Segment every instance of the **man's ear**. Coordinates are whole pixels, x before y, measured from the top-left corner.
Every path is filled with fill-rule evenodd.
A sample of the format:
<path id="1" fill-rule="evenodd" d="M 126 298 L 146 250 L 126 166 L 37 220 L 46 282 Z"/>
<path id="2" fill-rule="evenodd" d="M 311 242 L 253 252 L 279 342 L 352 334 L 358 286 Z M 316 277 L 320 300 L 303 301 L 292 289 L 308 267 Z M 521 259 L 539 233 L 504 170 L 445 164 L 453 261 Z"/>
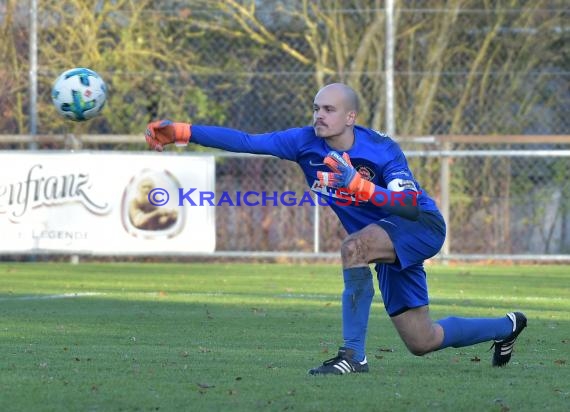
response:
<path id="1" fill-rule="evenodd" d="M 349 126 L 353 126 L 356 122 L 357 112 L 355 111 L 349 111 L 347 115 L 347 120 L 346 125 Z"/>

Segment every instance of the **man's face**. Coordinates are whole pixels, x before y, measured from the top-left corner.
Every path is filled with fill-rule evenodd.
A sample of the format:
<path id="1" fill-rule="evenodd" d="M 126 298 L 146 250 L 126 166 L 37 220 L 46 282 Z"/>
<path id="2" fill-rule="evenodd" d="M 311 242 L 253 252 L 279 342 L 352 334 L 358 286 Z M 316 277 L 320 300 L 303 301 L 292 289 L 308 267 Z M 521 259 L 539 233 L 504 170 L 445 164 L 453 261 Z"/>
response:
<path id="1" fill-rule="evenodd" d="M 139 195 L 143 198 L 147 198 L 149 193 L 154 187 L 154 183 L 150 180 L 145 179 L 141 182 L 140 183 L 138 188 L 139 190 Z"/>
<path id="2" fill-rule="evenodd" d="M 346 128 L 353 125 L 355 113 L 347 109 L 345 100 L 343 95 L 338 89 L 330 88 L 324 88 L 318 92 L 314 99 L 313 108 L 313 126 L 316 135 L 322 138 L 328 138 L 340 135 L 344 132 Z"/>

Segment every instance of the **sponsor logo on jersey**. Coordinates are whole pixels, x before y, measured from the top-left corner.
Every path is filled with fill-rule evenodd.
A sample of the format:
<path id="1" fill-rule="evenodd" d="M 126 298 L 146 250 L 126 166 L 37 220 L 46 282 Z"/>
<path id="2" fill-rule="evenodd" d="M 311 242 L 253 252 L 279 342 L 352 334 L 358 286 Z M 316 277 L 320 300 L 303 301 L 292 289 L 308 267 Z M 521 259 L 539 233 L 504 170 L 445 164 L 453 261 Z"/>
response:
<path id="1" fill-rule="evenodd" d="M 375 175 L 374 171 L 370 168 L 366 166 L 356 166 L 355 168 L 358 173 L 366 180 L 371 181 L 374 179 Z"/>

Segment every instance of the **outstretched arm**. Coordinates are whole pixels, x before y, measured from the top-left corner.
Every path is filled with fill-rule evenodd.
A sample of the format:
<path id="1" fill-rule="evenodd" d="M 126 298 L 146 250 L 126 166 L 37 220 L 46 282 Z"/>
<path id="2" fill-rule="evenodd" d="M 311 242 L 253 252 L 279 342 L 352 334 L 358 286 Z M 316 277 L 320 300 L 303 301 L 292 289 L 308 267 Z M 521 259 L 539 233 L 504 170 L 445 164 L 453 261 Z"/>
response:
<path id="1" fill-rule="evenodd" d="M 261 134 L 249 134 L 239 130 L 215 126 L 193 125 L 186 123 L 179 123 L 166 120 L 161 120 L 149 124 L 145 133 L 146 141 L 153 150 L 162 151 L 165 145 L 174 143 L 178 146 L 184 146 L 191 141 L 202 146 L 211 147 L 233 152 L 271 155 L 290 160 L 294 160 L 296 156 L 298 141 L 297 137 L 301 129 L 292 129 Z"/>

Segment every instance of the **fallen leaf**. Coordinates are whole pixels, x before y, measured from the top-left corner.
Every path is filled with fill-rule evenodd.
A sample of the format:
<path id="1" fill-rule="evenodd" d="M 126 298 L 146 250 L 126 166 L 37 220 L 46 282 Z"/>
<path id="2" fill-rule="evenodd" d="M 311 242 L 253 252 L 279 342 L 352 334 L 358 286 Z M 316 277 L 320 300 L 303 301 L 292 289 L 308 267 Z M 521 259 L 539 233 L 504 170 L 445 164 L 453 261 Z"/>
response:
<path id="1" fill-rule="evenodd" d="M 264 308 L 260 308 L 254 307 L 252 308 L 251 309 L 253 314 L 257 315 L 261 315 L 266 316 L 266 310 Z"/>

